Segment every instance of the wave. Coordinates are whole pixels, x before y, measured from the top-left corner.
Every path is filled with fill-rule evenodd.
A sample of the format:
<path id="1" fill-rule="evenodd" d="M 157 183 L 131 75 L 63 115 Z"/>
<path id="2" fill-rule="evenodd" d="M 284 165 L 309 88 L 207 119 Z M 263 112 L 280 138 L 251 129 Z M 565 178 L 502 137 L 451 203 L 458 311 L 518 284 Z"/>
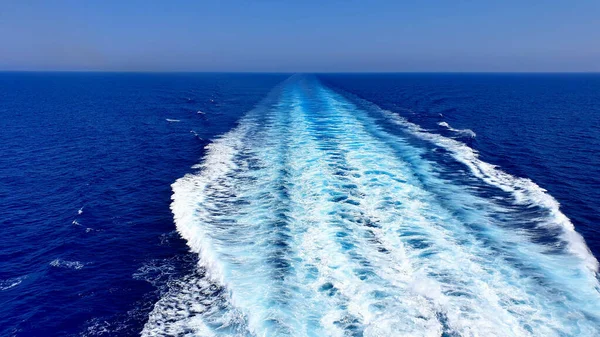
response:
<path id="1" fill-rule="evenodd" d="M 70 261 L 59 259 L 58 258 L 48 263 L 53 267 L 62 268 L 73 269 L 77 270 L 81 269 L 85 266 L 82 262 L 78 261 Z"/>
<path id="2" fill-rule="evenodd" d="M 464 136 L 471 138 L 475 138 L 476 137 L 476 133 L 473 131 L 469 129 L 455 129 L 450 126 L 447 122 L 439 122 L 438 125 L 441 126 L 445 127 L 449 130 L 458 134 Z"/>
<path id="3" fill-rule="evenodd" d="M 198 271 L 172 283 L 168 292 L 156 303 L 141 336 L 180 335 L 218 336 L 341 335 L 390 336 L 482 335 L 487 336 L 594 336 L 600 334 L 600 288 L 595 275 L 599 265 L 567 217 L 560 212 L 558 202 L 529 179 L 514 177 L 479 159 L 476 151 L 456 140 L 428 132 L 394 114 L 349 94 L 332 90 L 311 77 L 293 76 L 275 89 L 264 102 L 241 119 L 237 127 L 207 145 L 204 160 L 194 168 L 198 170 L 175 181 L 171 207 L 178 232 L 199 257 Z M 466 170 L 451 170 L 412 139 L 420 139 L 445 149 Z"/>
<path id="4" fill-rule="evenodd" d="M 561 212 L 559 202 L 538 185 L 530 179 L 515 177 L 490 164 L 479 159 L 477 151 L 458 141 L 425 131 L 420 127 L 389 111 L 381 111 L 388 117 L 401 126 L 406 128 L 419 137 L 427 140 L 450 151 L 455 159 L 467 166 L 473 175 L 489 184 L 513 195 L 515 203 L 525 205 L 542 207 L 548 211 L 547 217 L 539 220 L 539 226 L 545 226 L 556 227 L 561 230 L 563 238 L 570 251 L 581 258 L 589 269 L 593 271 L 598 271 L 598 262 L 585 243 L 583 237 L 575 231 L 575 227 L 567 216 Z"/>
<path id="5" fill-rule="evenodd" d="M 21 284 L 23 280 L 27 278 L 27 276 L 20 276 L 22 277 L 17 277 L 11 278 L 4 280 L 0 280 L 0 291 L 3 291 L 11 289 Z"/>

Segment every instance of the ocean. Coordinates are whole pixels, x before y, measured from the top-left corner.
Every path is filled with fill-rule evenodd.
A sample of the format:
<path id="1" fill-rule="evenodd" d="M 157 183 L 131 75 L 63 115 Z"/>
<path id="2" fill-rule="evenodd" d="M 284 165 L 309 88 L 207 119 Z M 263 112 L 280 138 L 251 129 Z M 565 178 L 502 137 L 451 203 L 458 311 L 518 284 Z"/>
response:
<path id="1" fill-rule="evenodd" d="M 32 73 L 0 72 L 0 219 L 4 235 L 0 249 L 0 336 L 600 336 L 600 284 L 597 257 L 600 253 L 600 74 L 402 74 Z"/>

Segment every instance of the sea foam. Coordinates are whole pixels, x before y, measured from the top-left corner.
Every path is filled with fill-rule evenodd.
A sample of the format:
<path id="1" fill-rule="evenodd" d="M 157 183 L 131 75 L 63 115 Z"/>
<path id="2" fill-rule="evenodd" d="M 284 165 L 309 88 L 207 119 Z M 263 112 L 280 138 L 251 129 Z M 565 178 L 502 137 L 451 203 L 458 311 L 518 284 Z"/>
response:
<path id="1" fill-rule="evenodd" d="M 479 159 L 475 150 L 456 140 L 428 132 L 394 114 L 347 94 L 329 89 L 311 77 L 294 76 L 275 89 L 261 105 L 241 119 L 237 127 L 207 145 L 205 157 L 194 172 L 174 182 L 172 208 L 177 230 L 200 259 L 197 272 L 172 282 L 169 290 L 156 304 L 141 335 L 146 336 L 182 335 L 216 336 L 435 336 L 450 335 L 473 336 L 598 336 L 600 295 L 596 272 L 599 265 L 554 198 L 529 179 L 515 177 Z M 446 149 L 455 162 L 466 167 L 464 171 L 451 171 L 428 154 L 429 149 L 414 145 L 413 137 Z M 562 245 L 553 248 L 535 239 L 536 233 L 551 236 Z M 491 198 L 476 191 L 483 185 L 498 196 Z M 392 130 L 381 123 L 393 125 L 397 130 Z"/>

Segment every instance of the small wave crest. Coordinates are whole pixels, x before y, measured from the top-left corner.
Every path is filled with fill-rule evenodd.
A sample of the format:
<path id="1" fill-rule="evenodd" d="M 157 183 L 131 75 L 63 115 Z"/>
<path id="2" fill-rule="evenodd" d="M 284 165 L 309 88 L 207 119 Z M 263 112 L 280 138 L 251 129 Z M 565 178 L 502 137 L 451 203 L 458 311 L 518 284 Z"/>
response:
<path id="1" fill-rule="evenodd" d="M 438 125 L 446 128 L 450 131 L 454 132 L 460 135 L 460 136 L 464 136 L 470 138 L 475 138 L 477 134 L 473 131 L 469 129 L 457 129 L 453 128 L 446 122 L 439 122 Z"/>
<path id="2" fill-rule="evenodd" d="M 27 276 L 20 276 L 22 277 L 17 277 L 11 278 L 4 280 L 0 280 L 0 291 L 3 291 L 11 289 L 21 284 L 23 280 L 27 278 Z"/>
<path id="3" fill-rule="evenodd" d="M 84 267 L 84 263 L 83 263 L 79 261 L 71 261 L 59 259 L 57 258 L 49 263 L 50 266 L 58 268 L 62 268 L 78 270 L 82 269 Z"/>

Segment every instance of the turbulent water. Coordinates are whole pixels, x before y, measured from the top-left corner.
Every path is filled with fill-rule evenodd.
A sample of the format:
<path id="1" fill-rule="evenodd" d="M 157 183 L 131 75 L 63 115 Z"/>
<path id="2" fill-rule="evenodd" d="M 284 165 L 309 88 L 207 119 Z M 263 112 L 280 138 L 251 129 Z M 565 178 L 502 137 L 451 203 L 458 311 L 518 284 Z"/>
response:
<path id="1" fill-rule="evenodd" d="M 243 116 L 235 128 L 211 141 L 195 173 L 185 175 L 173 184 L 172 210 L 177 230 L 200 260 L 195 271 L 171 284 L 169 290 L 155 305 L 142 332 L 143 336 L 600 336 L 600 286 L 597 276 L 598 263 L 555 199 L 529 179 L 515 177 L 479 159 L 478 154 L 458 138 L 445 137 L 418 126 L 363 99 L 321 83 L 316 77 L 295 75 L 278 85 L 255 109 Z M 473 138 L 476 134 L 455 129 Z"/>
<path id="2" fill-rule="evenodd" d="M 600 291 L 595 257 L 600 255 L 600 82 L 598 74 L 320 74 L 314 75 L 187 73 L 0 73 L 0 224 L 3 236 L 0 246 L 0 336 L 23 337 L 240 336 L 600 336 Z"/>

